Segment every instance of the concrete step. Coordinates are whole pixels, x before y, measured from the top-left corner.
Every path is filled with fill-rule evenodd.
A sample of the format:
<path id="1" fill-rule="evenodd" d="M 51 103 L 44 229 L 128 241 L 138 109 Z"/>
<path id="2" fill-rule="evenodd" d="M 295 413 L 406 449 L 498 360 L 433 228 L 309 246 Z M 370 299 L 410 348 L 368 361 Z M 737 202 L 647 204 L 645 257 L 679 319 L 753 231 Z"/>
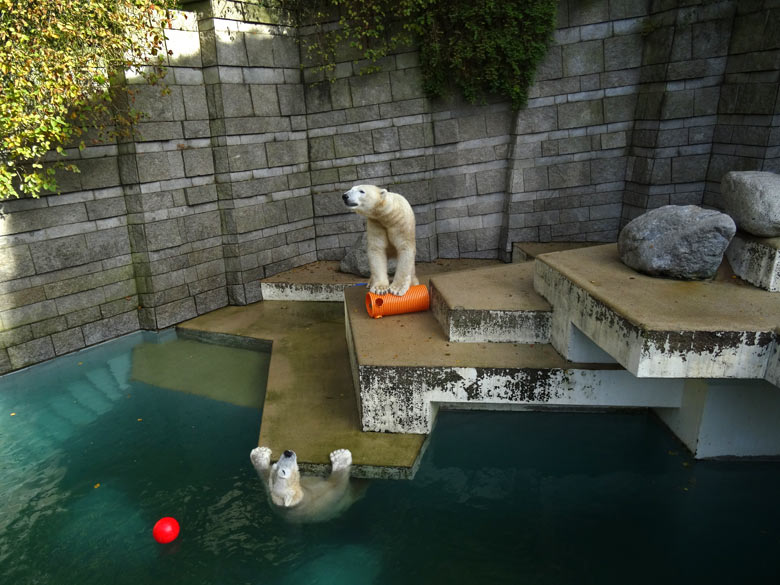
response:
<path id="1" fill-rule="evenodd" d="M 613 407 L 677 407 L 680 403 L 683 382 L 659 384 L 652 380 L 637 380 L 617 364 L 593 364 L 573 363 L 562 358 L 550 344 L 488 343 L 456 343 L 447 339 L 431 311 L 388 316 L 374 320 L 365 312 L 365 289 L 353 287 L 345 290 L 347 338 L 362 430 L 384 433 L 430 433 L 438 407 L 506 409 L 549 406 L 602 408 Z"/>
<path id="2" fill-rule="evenodd" d="M 453 272 L 432 276 L 430 280 L 431 309 L 449 342 L 475 343 L 499 343 L 545 344 L 550 342 L 551 305 L 533 289 L 533 262 L 498 265 L 465 271 Z"/>
<path id="3" fill-rule="evenodd" d="M 339 261 L 317 261 L 270 276 L 260 281 L 262 300 L 343 302 L 343 291 L 346 287 L 368 282 L 368 277 L 365 277 L 339 272 Z M 433 262 L 416 262 L 417 276 L 422 284 L 426 284 L 432 275 L 455 270 L 461 270 L 500 264 L 499 260 L 473 259 L 440 259 Z"/>

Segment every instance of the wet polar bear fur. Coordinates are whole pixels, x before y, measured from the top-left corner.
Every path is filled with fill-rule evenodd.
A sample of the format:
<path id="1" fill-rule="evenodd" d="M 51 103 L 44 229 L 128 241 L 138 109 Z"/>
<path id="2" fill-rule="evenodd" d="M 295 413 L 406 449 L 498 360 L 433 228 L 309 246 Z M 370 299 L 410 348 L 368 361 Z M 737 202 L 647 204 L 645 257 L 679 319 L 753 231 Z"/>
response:
<path id="1" fill-rule="evenodd" d="M 411 286 L 419 284 L 415 271 L 416 242 L 415 237 L 415 216 L 410 204 L 402 195 L 371 185 L 356 185 L 342 195 L 345 205 L 355 212 L 366 217 L 367 253 L 370 271 L 369 290 L 376 294 L 392 294 L 402 297 Z M 387 265 L 389 256 L 397 255 L 397 266 L 392 284 L 389 283 Z"/>
<path id="2" fill-rule="evenodd" d="M 345 449 L 339 449 L 329 453 L 332 467 L 331 474 L 326 478 L 306 476 L 300 476 L 296 454 L 290 450 L 285 451 L 277 462 L 271 465 L 271 449 L 262 446 L 251 450 L 250 457 L 253 465 L 266 486 L 271 502 L 281 510 L 290 521 L 304 523 L 325 521 L 336 517 L 348 508 L 357 498 L 357 492 L 350 483 L 350 472 L 352 461 L 351 451 Z"/>

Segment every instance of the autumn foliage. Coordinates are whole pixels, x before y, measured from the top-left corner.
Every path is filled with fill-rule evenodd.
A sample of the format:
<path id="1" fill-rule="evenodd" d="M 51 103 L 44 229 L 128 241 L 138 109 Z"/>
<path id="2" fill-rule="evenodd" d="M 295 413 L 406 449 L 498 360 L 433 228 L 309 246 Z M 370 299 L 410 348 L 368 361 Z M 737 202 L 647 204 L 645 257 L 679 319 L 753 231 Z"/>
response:
<path id="1" fill-rule="evenodd" d="M 87 147 L 90 139 L 108 141 L 130 131 L 138 116 L 126 98 L 133 88 L 122 82 L 124 73 L 130 69 L 153 83 L 164 73 L 165 51 L 164 27 L 169 26 L 173 0 L 74 0 L 49 0 L 38 2 L 22 0 L 0 0 L 0 200 L 22 193 L 37 196 L 44 192 L 57 190 L 55 174 L 57 167 L 78 171 L 64 156 L 67 146 Z"/>

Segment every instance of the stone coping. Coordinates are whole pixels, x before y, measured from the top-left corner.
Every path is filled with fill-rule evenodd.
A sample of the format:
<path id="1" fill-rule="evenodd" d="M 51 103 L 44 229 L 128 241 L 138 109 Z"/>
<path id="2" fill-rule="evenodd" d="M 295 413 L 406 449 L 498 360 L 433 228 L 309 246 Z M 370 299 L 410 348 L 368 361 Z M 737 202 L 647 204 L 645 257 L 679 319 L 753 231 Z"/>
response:
<path id="1" fill-rule="evenodd" d="M 543 255 L 536 259 L 535 287 L 554 307 L 551 338 L 554 346 L 569 359 L 581 359 L 595 345 L 637 377 L 684 378 L 765 378 L 770 366 L 780 324 L 780 297 L 723 274 L 711 281 L 686 282 L 646 276 L 638 273 L 620 263 L 616 244 Z"/>
<path id="2" fill-rule="evenodd" d="M 624 265 L 619 259 L 616 243 L 599 246 L 541 255 L 536 259 L 563 274 L 569 280 L 631 323 L 643 329 L 657 331 L 747 331 L 758 332 L 777 331 L 780 326 L 780 295 L 773 295 L 733 278 L 724 278 L 707 281 L 683 281 L 645 276 Z"/>

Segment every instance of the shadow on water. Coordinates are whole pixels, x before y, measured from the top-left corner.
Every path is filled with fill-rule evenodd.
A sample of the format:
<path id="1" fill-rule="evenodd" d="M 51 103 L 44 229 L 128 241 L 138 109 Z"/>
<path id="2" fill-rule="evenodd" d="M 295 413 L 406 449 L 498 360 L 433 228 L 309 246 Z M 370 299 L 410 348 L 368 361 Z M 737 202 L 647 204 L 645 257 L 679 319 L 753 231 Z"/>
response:
<path id="1" fill-rule="evenodd" d="M 0 394 L 0 581 L 12 583 L 340 584 L 577 583 L 780 583 L 780 500 L 780 464 L 762 462 L 695 462 L 651 414 L 605 414 L 442 412 L 414 481 L 374 481 L 366 495 L 337 520 L 315 525 L 290 525 L 272 511 L 247 456 L 259 436 L 259 409 L 131 380 L 133 347 L 150 342 L 148 334 L 80 353 L 75 357 L 3 379 Z M 169 515 L 178 518 L 183 532 L 172 545 L 158 545 L 150 531 L 157 518 Z"/>

